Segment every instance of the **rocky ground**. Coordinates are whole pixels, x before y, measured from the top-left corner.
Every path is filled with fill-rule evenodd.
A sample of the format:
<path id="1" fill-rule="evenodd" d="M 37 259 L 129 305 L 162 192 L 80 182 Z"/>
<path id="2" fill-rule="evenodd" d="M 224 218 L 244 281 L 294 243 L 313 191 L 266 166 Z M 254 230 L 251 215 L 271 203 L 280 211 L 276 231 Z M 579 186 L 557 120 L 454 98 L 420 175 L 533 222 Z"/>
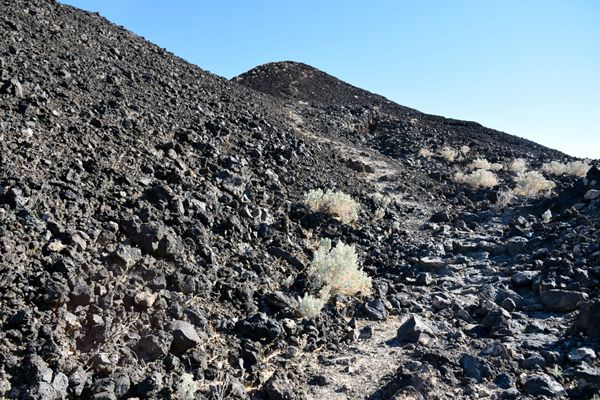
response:
<path id="1" fill-rule="evenodd" d="M 45 0 L 0 0 L 0 397 L 22 399 L 88 398 L 93 399 L 297 399 L 598 398 L 600 368 L 596 353 L 600 336 L 600 170 L 593 167 L 585 178 L 551 177 L 558 184 L 549 197 L 518 199 L 509 208 L 495 208 L 500 188 L 513 185 L 510 172 L 499 171 L 500 187 L 475 190 L 453 181 L 452 176 L 476 157 L 504 163 L 522 156 L 536 169 L 549 160 L 571 161 L 559 152 L 476 124 L 423 114 L 344 83 L 307 65 L 289 62 L 264 65 L 229 81 L 204 71 L 93 14 Z M 296 299 L 311 289 L 306 272 L 320 237 L 355 245 L 364 270 L 373 280 L 373 291 L 366 296 L 333 296 L 317 318 L 301 318 Z M 328 215 L 311 212 L 303 203 L 304 193 L 315 188 L 342 190 L 361 204 L 358 221 L 346 225 Z M 421 148 L 437 152 L 444 146 L 471 148 L 468 154 L 453 160 L 419 154 Z M 545 210 L 552 210 L 552 220 L 542 220 Z"/>

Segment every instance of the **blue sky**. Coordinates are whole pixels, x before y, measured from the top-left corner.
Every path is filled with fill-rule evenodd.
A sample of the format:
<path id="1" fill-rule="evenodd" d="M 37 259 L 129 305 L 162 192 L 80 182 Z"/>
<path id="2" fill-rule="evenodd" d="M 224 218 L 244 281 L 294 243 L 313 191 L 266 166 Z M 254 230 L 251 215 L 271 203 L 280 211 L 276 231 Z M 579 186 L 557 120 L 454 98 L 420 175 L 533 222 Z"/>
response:
<path id="1" fill-rule="evenodd" d="M 203 68 L 227 78 L 235 76 L 257 65 L 273 61 L 291 60 L 305 62 L 355 85 L 385 96 L 401 104 L 429 113 L 479 122 L 489 127 L 525 137 L 575 156 L 600 158 L 600 1 L 590 0 L 514 0 L 490 1 L 470 0 L 374 1 L 338 0 L 319 1 L 243 0 L 61 0 L 68 4 L 94 11 Z"/>

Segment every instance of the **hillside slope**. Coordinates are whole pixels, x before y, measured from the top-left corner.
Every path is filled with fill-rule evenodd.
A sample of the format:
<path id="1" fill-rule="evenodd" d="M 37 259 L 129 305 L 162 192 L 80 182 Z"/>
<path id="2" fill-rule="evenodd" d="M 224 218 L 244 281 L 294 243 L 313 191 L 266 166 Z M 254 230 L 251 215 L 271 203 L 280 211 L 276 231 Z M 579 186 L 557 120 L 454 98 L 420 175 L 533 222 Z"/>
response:
<path id="1" fill-rule="evenodd" d="M 584 195 L 600 187 L 600 171 L 591 168 L 586 181 L 566 176 L 553 178 L 559 186 L 545 199 L 516 198 L 512 207 L 496 209 L 497 188 L 473 189 L 454 181 L 454 169 L 464 169 L 479 155 L 507 164 L 520 154 L 536 169 L 545 160 L 565 158 L 561 153 L 468 123 L 428 116 L 327 78 L 329 84 L 321 86 L 324 74 L 303 65 L 298 70 L 313 70 L 292 98 L 269 88 L 288 86 L 286 76 L 254 78 L 264 86 L 255 87 L 242 79 L 231 82 L 202 70 L 96 15 L 48 0 L 0 0 L 0 327 L 0 397 L 22 399 L 60 399 L 64 398 L 247 399 L 428 398 L 546 396 L 591 397 L 598 388 L 598 361 L 594 358 L 599 285 L 598 199 Z M 324 296 L 310 266 L 322 238 L 355 246 L 358 262 L 373 284 L 370 293 L 332 294 L 316 317 L 303 317 L 297 299 L 305 295 Z M 305 193 L 314 188 L 341 190 L 359 203 L 356 221 L 346 223 L 326 212 L 315 212 L 304 203 Z M 443 146 L 470 146 L 472 152 L 453 161 L 418 154 L 421 147 L 436 152 Z M 501 186 L 514 187 L 514 174 L 504 171 L 497 173 Z M 550 208 L 555 216 L 542 224 L 542 212 Z"/>
<path id="2" fill-rule="evenodd" d="M 344 119 L 360 135 L 368 134 L 374 146 L 387 154 L 397 156 L 412 151 L 416 146 L 427 147 L 457 146 L 468 144 L 475 150 L 495 156 L 529 156 L 533 158 L 564 158 L 565 155 L 528 140 L 484 127 L 475 122 L 457 120 L 426 114 L 410 108 L 399 105 L 381 96 L 353 86 L 317 69 L 302 63 L 288 61 L 271 63 L 259 66 L 232 79 L 236 82 L 285 101 L 293 108 L 327 110 L 320 119 Z"/>

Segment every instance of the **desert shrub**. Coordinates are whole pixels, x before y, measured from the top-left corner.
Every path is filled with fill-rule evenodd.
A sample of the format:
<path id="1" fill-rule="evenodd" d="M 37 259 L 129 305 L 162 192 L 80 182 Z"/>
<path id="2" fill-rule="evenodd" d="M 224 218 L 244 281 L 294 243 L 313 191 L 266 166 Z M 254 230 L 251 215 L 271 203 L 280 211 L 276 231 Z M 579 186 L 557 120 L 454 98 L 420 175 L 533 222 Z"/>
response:
<path id="1" fill-rule="evenodd" d="M 514 193 L 519 196 L 532 197 L 536 197 L 545 192 L 548 192 L 554 188 L 556 184 L 550 180 L 546 179 L 539 171 L 531 171 L 526 173 L 518 175 L 516 178 L 516 186 L 514 190 Z"/>
<path id="2" fill-rule="evenodd" d="M 491 163 L 489 170 L 495 172 L 500 171 L 504 169 L 504 165 L 500 163 Z"/>
<path id="3" fill-rule="evenodd" d="M 308 192 L 305 196 L 304 202 L 312 211 L 328 213 L 344 223 L 351 223 L 356 221 L 358 217 L 359 204 L 348 195 L 340 191 L 336 192 L 329 190 L 325 192 L 319 188 Z"/>
<path id="4" fill-rule="evenodd" d="M 388 207 L 391 204 L 392 198 L 388 196 L 384 195 L 380 193 L 373 193 L 370 197 L 375 207 L 379 207 L 384 208 Z"/>
<path id="5" fill-rule="evenodd" d="M 498 185 L 498 180 L 495 174 L 489 171 L 482 169 L 477 169 L 469 174 L 465 174 L 462 172 L 458 172 L 454 175 L 454 179 L 456 182 L 466 184 L 476 189 L 481 188 L 489 188 Z"/>
<path id="6" fill-rule="evenodd" d="M 448 161 L 454 161 L 458 155 L 458 151 L 452 148 L 448 147 L 445 147 L 440 150 L 440 156 Z"/>
<path id="7" fill-rule="evenodd" d="M 487 160 L 485 159 L 477 158 L 470 163 L 468 167 L 469 169 L 474 170 L 478 169 L 489 170 L 491 167 L 491 163 Z"/>
<path id="8" fill-rule="evenodd" d="M 332 248 L 331 239 L 323 239 L 318 249 L 315 253 L 310 268 L 310 274 L 315 285 L 327 288 L 329 294 L 337 294 L 352 295 L 360 292 L 365 293 L 369 293 L 372 285 L 371 278 L 367 276 L 365 272 L 359 269 L 358 258 L 354 246 L 347 245 L 339 241 L 336 246 Z"/>
<path id="9" fill-rule="evenodd" d="M 509 170 L 514 173 L 521 174 L 527 171 L 528 167 L 528 163 L 525 159 L 521 158 L 517 158 L 512 161 L 509 166 Z"/>
<path id="10" fill-rule="evenodd" d="M 430 150 L 426 148 L 421 148 L 419 151 L 419 156 L 428 158 L 432 156 L 433 156 L 433 152 Z"/>
<path id="11" fill-rule="evenodd" d="M 553 161 L 542 165 L 542 171 L 552 175 L 560 176 L 562 175 L 566 175 L 578 177 L 585 177 L 588 171 L 591 167 L 587 161 L 574 161 L 566 163 L 562 163 L 557 161 Z"/>
<path id="12" fill-rule="evenodd" d="M 462 147 L 461 145 L 460 151 L 464 157 L 465 156 L 470 152 L 471 148 L 467 145 L 463 145 Z"/>
<path id="13" fill-rule="evenodd" d="M 503 169 L 503 165 L 499 163 L 492 163 L 487 160 L 487 159 L 478 158 L 474 160 L 469 164 L 468 169 L 473 170 L 481 169 L 491 171 L 499 171 Z"/>
<path id="14" fill-rule="evenodd" d="M 567 173 L 570 175 L 577 177 L 585 177 L 591 167 L 587 161 L 574 161 L 567 164 L 568 166 Z"/>
<path id="15" fill-rule="evenodd" d="M 306 293 L 303 298 L 298 298 L 298 304 L 297 309 L 303 317 L 312 318 L 318 316 L 326 302 L 323 298 L 313 296 Z"/>

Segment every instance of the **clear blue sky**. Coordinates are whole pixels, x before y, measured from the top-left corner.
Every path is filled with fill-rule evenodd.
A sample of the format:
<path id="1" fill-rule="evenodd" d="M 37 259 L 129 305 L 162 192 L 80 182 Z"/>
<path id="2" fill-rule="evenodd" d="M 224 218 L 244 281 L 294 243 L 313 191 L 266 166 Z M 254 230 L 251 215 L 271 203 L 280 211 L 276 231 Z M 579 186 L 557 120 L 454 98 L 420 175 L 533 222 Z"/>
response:
<path id="1" fill-rule="evenodd" d="M 600 158 L 600 0 L 512 0 L 492 1 L 470 0 L 377 1 L 335 0 L 284 1 L 280 0 L 168 0 L 62 0 L 68 4 L 94 11 L 203 68 L 227 78 L 235 76 L 257 65 L 273 61 L 291 60 L 305 62 L 355 85 L 383 95 L 396 102 L 429 113 L 476 121 L 490 127 L 528 138 L 572 155 Z"/>

